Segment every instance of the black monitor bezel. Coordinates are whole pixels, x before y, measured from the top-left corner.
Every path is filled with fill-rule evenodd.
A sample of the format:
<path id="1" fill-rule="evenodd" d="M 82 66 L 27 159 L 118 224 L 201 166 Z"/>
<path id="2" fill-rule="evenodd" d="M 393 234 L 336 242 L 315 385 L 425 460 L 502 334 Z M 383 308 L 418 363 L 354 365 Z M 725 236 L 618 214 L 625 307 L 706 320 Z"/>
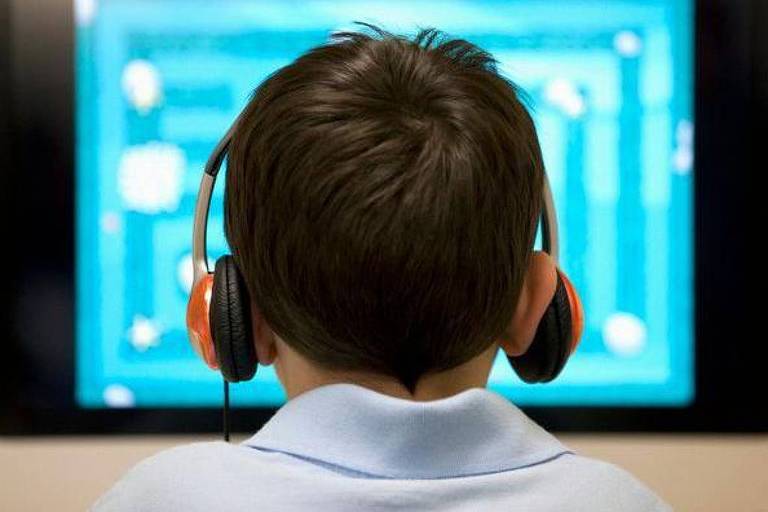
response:
<path id="1" fill-rule="evenodd" d="M 6 327 L 0 367 L 0 433 L 4 435 L 126 433 L 201 433 L 221 430 L 221 411 L 216 408 L 130 409 L 81 409 L 75 404 L 74 345 L 74 136 L 74 26 L 71 0 L 10 0 L 0 4 L 0 163 L 4 168 L 2 186 L 7 193 L 2 202 L 4 238 L 15 251 L 3 254 L 6 271 L 2 319 Z M 767 10 L 756 2 L 724 0 L 696 1 L 695 62 L 695 342 L 695 400 L 689 407 L 525 407 L 527 414 L 554 431 L 766 432 L 768 415 L 757 392 L 762 368 L 759 301 L 756 254 L 748 237 L 756 222 L 753 194 L 757 189 L 757 120 L 768 112 L 768 46 L 764 32 Z M 255 431 L 275 410 L 258 407 L 233 414 L 234 431 Z"/>

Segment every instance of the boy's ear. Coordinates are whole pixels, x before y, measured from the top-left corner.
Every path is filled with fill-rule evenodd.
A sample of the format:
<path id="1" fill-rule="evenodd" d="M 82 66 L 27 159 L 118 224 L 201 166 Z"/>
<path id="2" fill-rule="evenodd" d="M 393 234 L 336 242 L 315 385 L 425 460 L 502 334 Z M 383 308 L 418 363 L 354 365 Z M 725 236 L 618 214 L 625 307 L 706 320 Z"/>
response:
<path id="1" fill-rule="evenodd" d="M 259 364 L 266 366 L 271 365 L 274 361 L 277 353 L 274 333 L 252 300 L 250 305 L 252 326 L 253 340 Z"/>
<path id="2" fill-rule="evenodd" d="M 554 296 L 557 283 L 557 267 L 550 255 L 541 251 L 535 251 L 532 255 L 524 280 L 515 312 L 505 332 L 498 340 L 500 346 L 508 356 L 516 357 L 525 353 L 533 341 L 539 324 Z"/>

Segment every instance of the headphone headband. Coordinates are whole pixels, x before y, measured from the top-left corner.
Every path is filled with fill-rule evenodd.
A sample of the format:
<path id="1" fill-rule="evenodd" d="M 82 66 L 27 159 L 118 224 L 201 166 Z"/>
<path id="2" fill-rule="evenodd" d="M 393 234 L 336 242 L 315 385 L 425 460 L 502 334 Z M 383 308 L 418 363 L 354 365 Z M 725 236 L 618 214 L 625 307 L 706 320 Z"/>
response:
<path id="1" fill-rule="evenodd" d="M 554 259 L 555 264 L 559 266 L 559 238 L 558 225 L 556 215 L 556 211 L 549 181 L 547 174 L 544 172 L 542 188 L 542 210 L 540 219 L 542 235 L 542 250 L 550 255 Z"/>
<path id="2" fill-rule="evenodd" d="M 206 241 L 207 223 L 212 194 L 217 175 L 230 147 L 232 138 L 240 118 L 238 117 L 214 149 L 205 166 L 198 194 L 194 212 L 193 241 L 193 286 L 210 273 L 208 263 Z M 548 178 L 545 171 L 542 188 L 542 209 L 540 217 L 540 222 L 542 234 L 542 250 L 547 253 L 559 264 L 559 242 L 556 212 Z"/>
<path id="3" fill-rule="evenodd" d="M 224 136 L 218 143 L 207 160 L 198 193 L 194 212 L 192 253 L 193 263 L 193 286 L 199 282 L 203 277 L 210 273 L 208 265 L 206 236 L 207 232 L 207 223 L 212 193 L 218 173 L 229 149 L 234 132 L 239 122 L 240 116 L 237 117 Z"/>

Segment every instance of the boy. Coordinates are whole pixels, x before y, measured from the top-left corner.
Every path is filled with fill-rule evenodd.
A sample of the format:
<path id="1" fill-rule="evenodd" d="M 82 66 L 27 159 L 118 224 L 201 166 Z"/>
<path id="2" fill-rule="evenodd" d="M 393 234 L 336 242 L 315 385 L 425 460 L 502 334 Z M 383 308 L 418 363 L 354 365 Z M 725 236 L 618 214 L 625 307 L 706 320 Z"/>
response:
<path id="1" fill-rule="evenodd" d="M 94 510 L 222 510 L 350 511 L 391 510 L 661 511 L 669 508 L 639 482 L 616 467 L 576 455 L 526 417 L 517 407 L 484 388 L 498 350 L 514 357 L 526 353 L 556 289 L 557 269 L 548 254 L 532 251 L 543 186 L 543 164 L 534 125 L 511 84 L 496 73 L 492 57 L 464 40 L 444 40 L 435 30 L 424 30 L 412 41 L 370 27 L 375 34 L 343 33 L 284 67 L 261 84 L 240 119 L 230 147 L 225 200 L 227 238 L 251 299 L 252 338 L 259 364 L 273 364 L 289 400 L 263 428 L 243 444 L 201 443 L 165 451 L 139 464 L 96 503 Z"/>

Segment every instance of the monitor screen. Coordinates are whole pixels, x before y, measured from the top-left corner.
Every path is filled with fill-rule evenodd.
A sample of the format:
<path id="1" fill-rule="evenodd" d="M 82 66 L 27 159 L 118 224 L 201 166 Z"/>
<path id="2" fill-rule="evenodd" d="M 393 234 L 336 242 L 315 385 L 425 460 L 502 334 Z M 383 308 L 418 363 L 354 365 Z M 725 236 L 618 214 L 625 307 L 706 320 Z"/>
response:
<path id="1" fill-rule="evenodd" d="M 561 264 L 581 294 L 586 312 L 585 333 L 579 348 L 557 380 L 545 385 L 523 385 L 500 354 L 490 376 L 490 387 L 522 405 L 651 406 L 686 406 L 694 395 L 693 212 L 693 17 L 691 0 L 625 0 L 329 1 L 79 0 L 75 2 L 76 154 L 76 396 L 82 407 L 206 407 L 221 404 L 221 378 L 197 359 L 186 338 L 185 309 L 192 278 L 191 249 L 193 208 L 205 160 L 257 86 L 268 75 L 339 30 L 359 30 L 354 21 L 370 22 L 395 33 L 412 34 L 422 27 L 434 27 L 487 49 L 498 61 L 498 70 L 527 92 L 557 207 L 561 237 Z M 236 406 L 278 406 L 286 399 L 271 367 L 260 367 L 253 381 L 232 396 Z M 208 243 L 211 260 L 228 252 L 222 229 L 222 183 L 215 190 L 209 222 Z"/>

